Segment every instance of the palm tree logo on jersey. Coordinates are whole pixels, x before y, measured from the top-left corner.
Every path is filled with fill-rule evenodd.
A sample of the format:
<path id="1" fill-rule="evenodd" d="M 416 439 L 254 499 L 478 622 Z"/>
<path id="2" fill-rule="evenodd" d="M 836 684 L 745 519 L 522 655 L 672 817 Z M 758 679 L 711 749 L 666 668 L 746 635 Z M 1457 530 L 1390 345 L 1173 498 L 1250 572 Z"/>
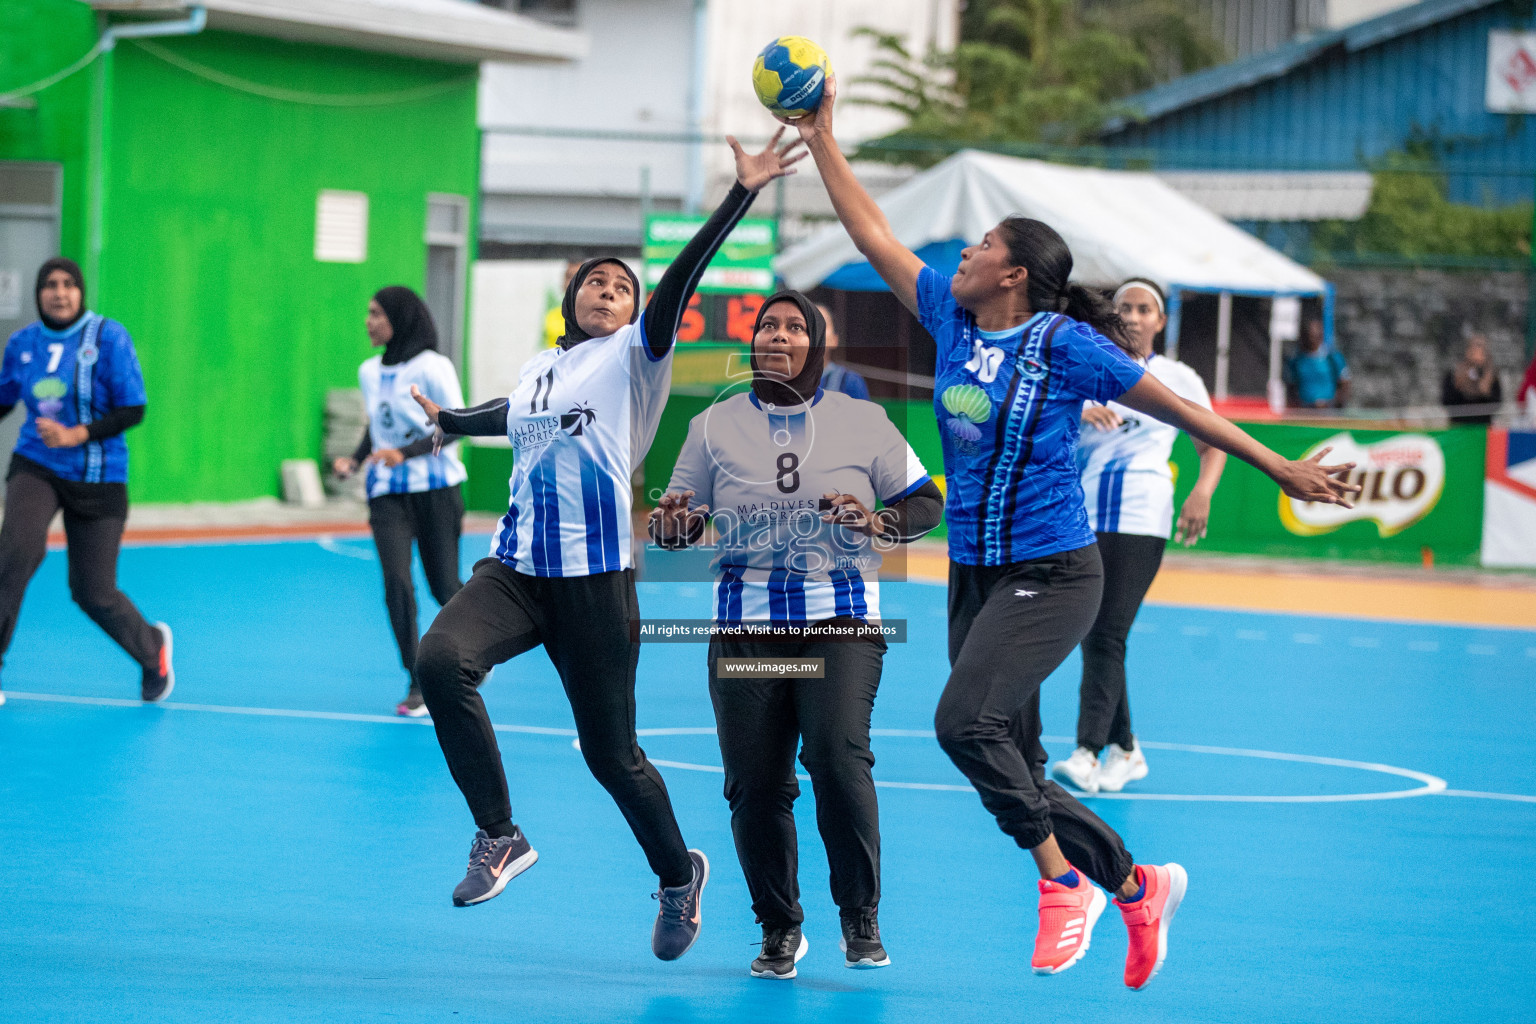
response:
<path id="1" fill-rule="evenodd" d="M 579 403 L 571 408 L 568 412 L 560 416 L 560 429 L 567 431 L 570 436 L 581 436 L 585 426 L 595 422 L 597 413 L 591 408 Z"/>

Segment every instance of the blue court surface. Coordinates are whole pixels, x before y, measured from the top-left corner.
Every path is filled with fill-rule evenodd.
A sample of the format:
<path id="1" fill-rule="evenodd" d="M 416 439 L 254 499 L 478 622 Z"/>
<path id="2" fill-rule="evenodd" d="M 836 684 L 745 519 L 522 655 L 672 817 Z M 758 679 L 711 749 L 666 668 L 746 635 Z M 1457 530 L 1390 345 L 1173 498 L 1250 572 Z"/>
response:
<path id="1" fill-rule="evenodd" d="M 353 540 L 130 548 L 121 557 L 122 586 L 151 615 L 176 627 L 178 686 L 167 706 L 139 705 L 136 668 L 67 601 L 63 553 L 52 553 L 31 588 L 2 682 L 11 700 L 0 712 L 0 1021 L 890 1021 L 1511 1021 L 1535 1011 L 1536 633 L 1162 607 L 1144 609 L 1131 650 L 1133 710 L 1153 771 L 1127 798 L 1094 802 L 1142 862 L 1180 861 L 1192 879 L 1163 973 L 1141 994 L 1123 988 L 1124 928 L 1112 910 L 1103 917 L 1085 960 L 1058 978 L 1030 975 L 1036 897 L 1032 861 L 1000 833 L 931 737 L 931 715 L 945 676 L 943 588 L 914 582 L 887 587 L 887 617 L 910 620 L 911 641 L 889 652 L 875 720 L 885 860 L 881 925 L 894 966 L 868 973 L 844 970 L 808 783 L 800 802 L 801 869 L 810 951 L 793 983 L 749 978 L 758 935 L 732 847 L 700 646 L 650 645 L 642 653 L 638 703 L 644 746 L 665 773 L 686 838 L 713 860 L 700 941 L 682 961 L 661 964 L 648 951 L 655 881 L 616 809 L 584 769 L 557 679 L 540 651 L 500 668 L 484 688 L 512 783 L 514 810 L 542 859 L 489 904 L 455 910 L 448 894 L 462 875 L 473 827 L 428 726 L 390 714 L 404 689 L 369 541 Z M 1055 755 L 1069 753 L 1076 708 L 1076 658 L 1046 684 L 1045 721 Z M 642 584 L 641 606 L 648 615 L 708 615 L 705 584 Z M 486 540 L 470 536 L 464 545 L 465 574 Z"/>

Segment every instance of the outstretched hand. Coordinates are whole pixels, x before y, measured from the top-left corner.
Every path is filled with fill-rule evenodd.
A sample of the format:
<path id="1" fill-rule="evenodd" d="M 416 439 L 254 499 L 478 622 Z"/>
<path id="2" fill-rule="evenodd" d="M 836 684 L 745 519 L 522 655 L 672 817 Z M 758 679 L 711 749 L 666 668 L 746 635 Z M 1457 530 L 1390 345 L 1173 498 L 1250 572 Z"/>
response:
<path id="1" fill-rule="evenodd" d="M 1348 477 L 1356 466 L 1354 462 L 1327 466 L 1322 465 L 1322 460 L 1332 449 L 1326 446 L 1306 461 L 1286 461 L 1273 476 L 1282 489 L 1290 498 L 1304 501 L 1339 505 L 1348 508 L 1354 507 L 1348 498 L 1361 492 L 1361 485 L 1348 483 Z"/>
<path id="2" fill-rule="evenodd" d="M 748 154 L 734 136 L 726 136 L 734 155 L 737 179 L 748 191 L 757 192 L 774 179 L 796 173 L 792 166 L 805 157 L 806 151 L 802 148 L 802 140 L 796 139 L 780 147 L 779 142 L 786 130 L 781 127 L 763 150 L 755 154 Z M 800 152 L 791 152 L 799 148 Z"/>
<path id="3" fill-rule="evenodd" d="M 776 117 L 781 123 L 795 128 L 804 142 L 808 145 L 815 141 L 818 136 L 831 136 L 833 128 L 833 109 L 837 90 L 835 74 L 828 74 L 825 83 L 822 98 L 816 110 L 811 114 L 796 118 Z"/>
<path id="4" fill-rule="evenodd" d="M 410 395 L 424 411 L 431 424 L 437 425 L 441 407 L 423 394 L 414 383 L 410 388 Z"/>

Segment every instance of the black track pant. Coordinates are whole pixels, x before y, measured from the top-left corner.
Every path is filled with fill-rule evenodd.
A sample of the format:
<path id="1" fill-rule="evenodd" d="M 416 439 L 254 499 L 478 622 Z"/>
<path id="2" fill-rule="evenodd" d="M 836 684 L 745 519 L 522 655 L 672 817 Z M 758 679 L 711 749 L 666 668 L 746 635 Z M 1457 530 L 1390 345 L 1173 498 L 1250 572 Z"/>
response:
<path id="1" fill-rule="evenodd" d="M 1098 754 L 1110 741 L 1129 751 L 1133 744 L 1125 665 L 1127 638 L 1142 602 L 1158 571 L 1167 542 L 1163 537 L 1101 532 L 1097 535 L 1104 576 L 1103 594 L 1097 617 L 1082 644 L 1082 672 L 1077 744 Z"/>
<path id="2" fill-rule="evenodd" d="M 869 729 L 886 644 L 879 640 L 777 642 L 716 637 L 709 644 L 710 688 L 725 771 L 725 796 L 730 806 L 733 837 L 758 921 L 768 927 L 785 927 L 805 920 L 799 900 L 797 836 L 792 806 L 800 792 L 793 761 L 803 738 L 800 760 L 810 776 L 815 796 L 818 828 L 827 850 L 832 898 L 845 911 L 878 906 L 880 891 L 880 834 Z M 744 659 L 823 658 L 824 679 L 788 679 L 722 674 L 717 662 L 719 658 Z M 838 618 L 831 624 L 852 625 L 852 619 Z"/>
<path id="3" fill-rule="evenodd" d="M 369 520 L 382 569 L 386 606 L 405 669 L 413 673 L 417 655 L 418 637 L 417 603 L 412 575 L 412 541 L 416 543 L 431 592 L 439 605 L 444 606 L 463 585 L 458 575 L 459 545 L 464 509 L 463 494 L 457 485 L 416 493 L 383 495 L 369 500 Z"/>
<path id="4" fill-rule="evenodd" d="M 934 719 L 939 744 L 976 789 L 1002 830 L 1024 848 L 1034 848 L 1054 834 L 1068 861 L 1106 889 L 1118 889 L 1134 866 L 1119 836 L 1110 827 L 1045 775 L 1047 755 L 1040 741 L 1039 687 L 1086 635 L 1097 612 L 1103 585 L 1098 548 L 1091 546 L 1006 566 L 968 566 L 951 562 L 949 589 L 949 652 L 952 669 Z"/>
<path id="5" fill-rule="evenodd" d="M 47 528 L 55 514 L 63 508 L 68 557 L 68 583 L 76 604 L 143 668 L 156 669 L 162 638 L 117 586 L 117 559 L 127 514 L 127 485 L 110 483 L 80 483 L 59 479 L 41 469 L 33 471 L 15 456 L 7 484 L 4 521 L 0 528 L 0 658 L 8 649 L 14 633 L 25 589 L 46 555 Z"/>
<path id="6" fill-rule="evenodd" d="M 694 872 L 662 778 L 639 747 L 636 734 L 635 683 L 639 644 L 631 639 L 631 621 L 640 617 L 632 570 L 564 578 L 541 578 L 517 572 L 489 557 L 476 563 L 472 577 L 441 611 L 421 641 L 415 670 L 451 773 L 465 797 L 477 825 L 482 827 L 511 818 L 508 784 L 493 729 L 477 687 L 489 669 L 542 644 L 560 676 L 575 718 L 581 751 L 592 774 L 618 804 L 655 873 L 668 885 L 686 884 Z"/>

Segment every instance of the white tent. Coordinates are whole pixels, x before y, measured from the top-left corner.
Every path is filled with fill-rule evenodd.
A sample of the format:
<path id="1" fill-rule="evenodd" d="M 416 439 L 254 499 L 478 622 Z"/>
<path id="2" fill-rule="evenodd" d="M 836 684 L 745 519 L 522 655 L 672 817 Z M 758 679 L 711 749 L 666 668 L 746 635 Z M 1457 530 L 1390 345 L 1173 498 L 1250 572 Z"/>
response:
<path id="1" fill-rule="evenodd" d="M 1226 356 L 1230 343 L 1231 295 L 1284 297 L 1320 295 L 1331 314 L 1330 288 L 1324 279 L 1146 173 L 1074 167 L 964 150 L 882 196 L 879 202 L 900 241 L 943 270 L 957 262 L 959 246 L 975 242 L 1005 217 L 1017 213 L 1047 222 L 1065 238 L 1074 256 L 1073 281 L 1108 288 L 1130 277 L 1146 277 L 1160 284 L 1170 296 L 1169 348 L 1177 350 L 1179 294 L 1188 290 L 1220 295 L 1215 390 L 1219 398 L 1226 396 Z M 841 226 L 832 226 L 780 254 L 774 268 L 791 288 L 805 289 L 821 285 L 861 290 L 881 287 Z M 1271 358 L 1271 383 L 1279 383 L 1279 334 L 1275 334 Z"/>

